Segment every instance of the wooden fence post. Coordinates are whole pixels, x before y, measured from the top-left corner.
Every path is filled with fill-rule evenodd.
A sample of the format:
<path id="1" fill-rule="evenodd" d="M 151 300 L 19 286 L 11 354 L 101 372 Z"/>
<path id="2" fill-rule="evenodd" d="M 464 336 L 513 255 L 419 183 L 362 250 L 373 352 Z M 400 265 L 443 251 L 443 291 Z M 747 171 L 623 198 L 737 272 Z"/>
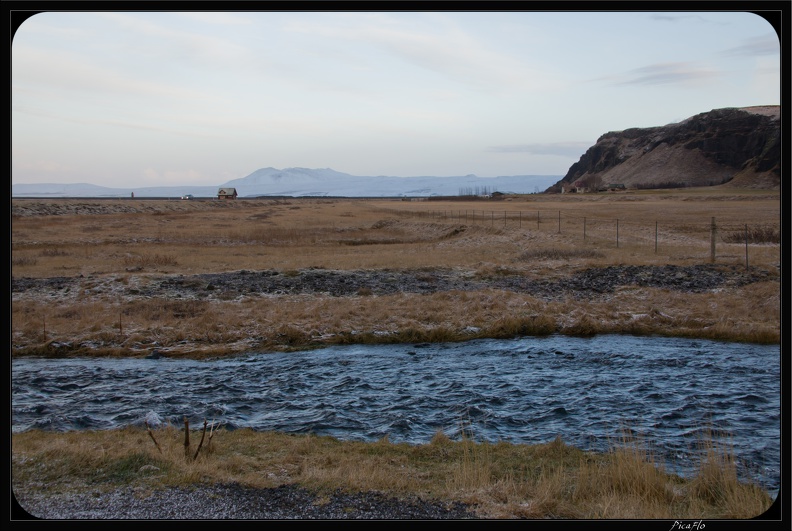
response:
<path id="1" fill-rule="evenodd" d="M 619 221 L 617 217 L 616 222 L 616 247 L 619 248 Z"/>
<path id="2" fill-rule="evenodd" d="M 748 236 L 748 226 L 749 225 L 745 224 L 745 259 L 746 269 L 747 271 L 749 267 L 748 256 L 748 245 L 749 241 Z"/>
<path id="3" fill-rule="evenodd" d="M 711 217 L 711 243 L 710 258 L 710 262 L 715 263 L 715 253 L 716 231 L 716 226 L 715 217 Z"/>
<path id="4" fill-rule="evenodd" d="M 185 456 L 189 458 L 190 452 L 189 429 L 189 423 L 187 418 L 185 415 L 184 420 L 184 428 L 185 432 L 184 447 Z"/>

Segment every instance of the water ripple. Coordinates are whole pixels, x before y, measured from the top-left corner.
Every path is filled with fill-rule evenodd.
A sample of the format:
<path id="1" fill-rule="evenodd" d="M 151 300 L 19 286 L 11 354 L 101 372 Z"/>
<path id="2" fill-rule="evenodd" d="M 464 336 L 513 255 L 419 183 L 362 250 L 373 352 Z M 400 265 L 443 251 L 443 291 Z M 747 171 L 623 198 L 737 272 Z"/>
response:
<path id="1" fill-rule="evenodd" d="M 330 435 L 341 439 L 374 441 L 386 436 L 393 442 L 427 443 L 440 429 L 452 438 L 464 434 L 486 440 L 533 444 L 550 441 L 559 435 L 568 443 L 587 450 L 604 451 L 627 432 L 651 444 L 657 456 L 669 460 L 677 474 L 694 465 L 703 437 L 725 437 L 741 464 L 741 473 L 772 490 L 778 487 L 780 464 L 780 347 L 695 340 L 620 336 L 580 338 L 555 336 L 431 345 L 338 346 L 302 353 L 250 353 L 235 358 L 204 361 L 163 359 L 13 359 L 12 364 L 12 431 L 112 429 L 128 425 L 181 424 L 186 417 L 193 426 L 216 419 L 230 429 L 244 428 Z"/>

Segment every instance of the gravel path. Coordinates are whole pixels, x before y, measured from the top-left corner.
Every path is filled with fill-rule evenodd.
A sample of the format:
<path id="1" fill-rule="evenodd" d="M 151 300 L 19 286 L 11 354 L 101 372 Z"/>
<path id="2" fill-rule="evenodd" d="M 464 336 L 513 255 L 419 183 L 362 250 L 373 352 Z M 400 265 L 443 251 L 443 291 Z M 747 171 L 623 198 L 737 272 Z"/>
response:
<path id="1" fill-rule="evenodd" d="M 200 520 L 223 519 L 256 520 L 285 520 L 302 519 L 309 520 L 388 519 L 433 519 L 456 520 L 477 518 L 471 507 L 458 503 L 447 504 L 415 498 L 401 500 L 373 492 L 348 494 L 338 491 L 329 496 L 319 498 L 306 489 L 297 486 L 285 485 L 273 488 L 250 488 L 235 484 L 203 485 L 192 488 L 170 488 L 143 494 L 127 489 L 104 493 L 41 495 L 15 491 L 20 504 L 27 514 L 19 513 L 15 519 L 75 520 L 104 519 Z"/>

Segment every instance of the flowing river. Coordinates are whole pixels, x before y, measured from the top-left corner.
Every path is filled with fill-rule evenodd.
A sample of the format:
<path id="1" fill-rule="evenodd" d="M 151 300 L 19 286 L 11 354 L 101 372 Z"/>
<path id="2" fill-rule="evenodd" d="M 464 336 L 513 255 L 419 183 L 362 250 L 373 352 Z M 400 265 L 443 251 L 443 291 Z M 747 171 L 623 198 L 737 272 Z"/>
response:
<path id="1" fill-rule="evenodd" d="M 13 359 L 12 364 L 12 430 L 107 430 L 129 425 L 183 424 L 184 416 L 197 428 L 206 420 L 226 427 L 328 435 L 345 440 L 375 441 L 387 435 L 390 442 L 428 443 L 439 429 L 454 439 L 464 433 L 479 441 L 543 444 L 559 436 L 567 443 L 585 450 L 608 451 L 627 433 L 647 445 L 667 470 L 685 476 L 695 471 L 708 440 L 724 444 L 737 459 L 739 479 L 758 483 L 774 496 L 780 484 L 780 346 L 670 338 L 605 335 L 588 338 L 557 336 L 503 340 L 479 340 L 461 343 L 339 346 L 297 353 L 252 353 L 231 358 L 203 361 L 167 359 Z"/>

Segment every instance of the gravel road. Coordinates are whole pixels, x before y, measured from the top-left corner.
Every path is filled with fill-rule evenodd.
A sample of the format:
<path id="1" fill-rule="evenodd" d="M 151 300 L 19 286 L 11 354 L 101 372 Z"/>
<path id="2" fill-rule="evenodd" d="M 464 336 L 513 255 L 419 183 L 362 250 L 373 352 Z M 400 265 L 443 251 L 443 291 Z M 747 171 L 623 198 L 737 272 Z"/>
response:
<path id="1" fill-rule="evenodd" d="M 236 484 L 202 485 L 192 488 L 170 488 L 144 493 L 126 489 L 103 493 L 93 493 L 45 495 L 14 491 L 23 511 L 11 519 L 84 520 L 106 519 L 143 520 L 344 520 L 357 519 L 391 520 L 408 519 L 432 520 L 437 519 L 450 520 L 477 519 L 471 507 L 457 502 L 448 504 L 411 497 L 401 500 L 373 492 L 349 494 L 338 491 L 329 496 L 320 497 L 301 487 L 288 485 L 271 488 L 250 488 Z"/>

